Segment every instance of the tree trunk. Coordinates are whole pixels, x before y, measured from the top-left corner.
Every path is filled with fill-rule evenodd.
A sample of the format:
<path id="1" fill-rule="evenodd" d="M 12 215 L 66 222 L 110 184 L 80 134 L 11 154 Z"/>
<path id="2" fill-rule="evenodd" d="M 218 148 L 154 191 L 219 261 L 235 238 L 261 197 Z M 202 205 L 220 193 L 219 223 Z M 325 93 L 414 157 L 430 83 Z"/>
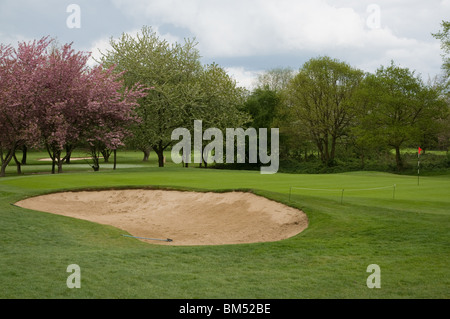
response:
<path id="1" fill-rule="evenodd" d="M 109 163 L 109 158 L 111 154 L 111 151 L 107 149 L 103 150 L 102 149 L 101 154 L 102 154 L 104 159 L 104 163 Z"/>
<path id="2" fill-rule="evenodd" d="M 336 137 L 332 137 L 331 153 L 330 156 L 328 163 L 328 166 L 330 166 L 334 164 L 334 161 L 336 149 L 336 142 L 337 138 Z"/>
<path id="3" fill-rule="evenodd" d="M 63 168 L 63 163 L 62 161 L 58 161 L 57 165 L 58 167 L 58 174 L 59 174 L 63 173 L 63 169 L 62 166 Z"/>
<path id="4" fill-rule="evenodd" d="M 165 161 L 164 155 L 164 151 L 166 147 L 163 146 L 163 142 L 161 141 L 159 141 L 157 145 L 153 146 L 153 150 L 154 150 L 158 157 L 158 161 L 159 167 L 164 167 Z"/>
<path id="5" fill-rule="evenodd" d="M 6 175 L 6 168 L 8 165 L 8 164 L 4 162 L 3 164 L 2 162 L 0 173 L 0 177 L 5 177 Z"/>
<path id="6" fill-rule="evenodd" d="M 158 154 L 158 159 L 159 167 L 164 167 L 164 163 L 165 161 L 163 152 L 159 153 Z"/>
<path id="7" fill-rule="evenodd" d="M 17 147 L 15 146 L 14 145 L 13 149 L 8 150 L 8 152 L 4 159 L 3 156 L 3 152 L 0 151 L 0 152 L 2 159 L 1 167 L 0 172 L 0 177 L 5 177 L 6 175 L 6 169 L 8 165 L 12 159 Z"/>
<path id="8" fill-rule="evenodd" d="M 113 152 L 114 154 L 114 159 L 113 170 L 116 170 L 117 160 L 117 151 L 115 148 Z"/>
<path id="9" fill-rule="evenodd" d="M 324 162 L 325 158 L 324 151 L 323 153 L 323 148 L 324 148 L 321 140 L 319 139 L 318 138 L 315 142 L 317 147 L 318 153 L 318 155 L 317 153 L 319 159 L 323 162 Z"/>
<path id="10" fill-rule="evenodd" d="M 330 160 L 329 145 L 328 134 L 324 139 L 324 151 L 323 149 L 324 157 L 323 162 L 326 166 L 330 166 Z"/>
<path id="11" fill-rule="evenodd" d="M 17 158 L 15 152 L 13 156 L 13 157 L 17 167 L 17 174 L 21 175 L 22 174 L 21 167 L 21 163 Z"/>
<path id="12" fill-rule="evenodd" d="M 143 154 L 144 152 L 143 162 L 148 162 L 149 160 L 149 158 L 151 150 L 149 149 L 142 149 Z"/>
<path id="13" fill-rule="evenodd" d="M 63 162 L 60 157 L 61 157 L 61 150 L 58 150 L 52 147 L 51 149 L 49 145 L 46 145 L 46 148 L 49 155 L 52 160 L 52 174 L 56 174 L 56 167 L 58 167 L 58 173 L 62 173 L 62 168 Z"/>
<path id="14" fill-rule="evenodd" d="M 329 158 L 328 141 L 323 140 L 325 141 L 320 141 L 317 143 L 318 151 L 318 156 L 323 164 L 328 166 L 329 162 Z"/>
<path id="15" fill-rule="evenodd" d="M 92 169 L 96 172 L 100 170 L 99 159 L 99 153 L 98 155 L 95 149 L 92 149 L 91 152 L 93 163 Z"/>
<path id="16" fill-rule="evenodd" d="M 401 171 L 403 167 L 403 165 L 400 152 L 400 148 L 399 146 L 395 146 L 396 156 L 396 161 L 397 171 Z"/>
<path id="17" fill-rule="evenodd" d="M 5 177 L 6 175 L 6 169 L 8 165 L 12 158 L 12 154 L 11 149 L 7 154 L 5 158 L 3 160 L 3 153 L 1 154 L 2 158 L 1 168 L 0 173 L 0 177 Z"/>
<path id="18" fill-rule="evenodd" d="M 65 163 L 70 164 L 71 164 L 71 154 L 73 150 L 73 149 L 70 145 L 66 145 L 65 148 L 66 150 Z"/>
<path id="19" fill-rule="evenodd" d="M 21 163 L 22 165 L 26 165 L 27 163 L 27 147 L 25 144 L 22 149 L 23 154 L 22 157 Z"/>

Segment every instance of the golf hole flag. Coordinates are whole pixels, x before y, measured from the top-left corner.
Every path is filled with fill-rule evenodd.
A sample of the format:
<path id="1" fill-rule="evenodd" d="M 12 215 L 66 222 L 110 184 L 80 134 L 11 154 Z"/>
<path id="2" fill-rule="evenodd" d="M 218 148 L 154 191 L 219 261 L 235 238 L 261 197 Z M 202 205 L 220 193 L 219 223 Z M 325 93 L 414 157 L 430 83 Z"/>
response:
<path id="1" fill-rule="evenodd" d="M 419 147 L 418 150 L 418 155 L 420 155 L 423 150 Z"/>

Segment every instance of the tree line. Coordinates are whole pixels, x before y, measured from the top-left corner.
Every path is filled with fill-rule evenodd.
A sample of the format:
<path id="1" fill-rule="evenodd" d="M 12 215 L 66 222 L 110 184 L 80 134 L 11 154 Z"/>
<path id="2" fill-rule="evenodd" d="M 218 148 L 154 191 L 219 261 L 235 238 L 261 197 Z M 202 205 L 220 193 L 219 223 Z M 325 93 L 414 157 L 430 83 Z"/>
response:
<path id="1" fill-rule="evenodd" d="M 117 40 L 111 39 L 111 50 L 104 53 L 97 66 L 88 68 L 89 53 L 75 51 L 70 44 L 59 46 L 55 40 L 47 37 L 27 43 L 19 43 L 17 48 L 0 44 L 0 142 L 1 176 L 5 176 L 7 166 L 14 160 L 20 174 L 21 162 L 15 154 L 25 148 L 45 148 L 52 160 L 52 173 L 62 172 L 63 164 L 69 161 L 72 151 L 78 147 L 88 148 L 94 162 L 93 168 L 98 170 L 100 155 L 107 157 L 121 147 L 138 149 L 144 152 L 144 160 L 148 158 L 151 149 L 158 155 L 159 166 L 164 166 L 164 152 L 172 145 L 171 132 L 178 127 L 193 128 L 194 119 L 201 119 L 205 125 L 222 129 L 229 127 L 241 127 L 250 120 L 247 113 L 240 109 L 245 99 L 245 90 L 237 86 L 236 82 L 217 64 L 203 66 L 200 62 L 200 55 L 195 42 L 189 39 L 182 43 L 171 44 L 161 38 L 149 27 L 144 27 L 136 37 L 126 34 Z"/>
<path id="2" fill-rule="evenodd" d="M 443 75 L 425 83 L 421 76 L 408 68 L 397 65 L 392 61 L 388 66 L 381 66 L 373 73 L 364 72 L 342 61 L 325 56 L 310 59 L 297 72 L 289 68 L 272 69 L 259 76 L 257 88 L 251 93 L 245 105 L 254 120 L 253 125 L 280 128 L 280 155 L 287 159 L 306 161 L 314 154 L 325 168 L 337 165 L 337 153 L 342 157 L 359 159 L 363 169 L 365 160 L 370 156 L 381 153 L 389 154 L 393 149 L 396 171 L 403 171 L 404 165 L 401 149 L 406 147 L 448 150 L 450 146 L 450 65 L 448 56 L 450 52 L 450 23 L 443 21 L 443 30 L 433 35 L 441 41 L 444 54 Z"/>
<path id="3" fill-rule="evenodd" d="M 311 59 L 295 74 L 289 69 L 274 69 L 260 78 L 260 86 L 251 95 L 247 103 L 252 115 L 261 121 L 258 125 L 267 125 L 280 127 L 282 149 L 279 154 L 288 157 L 306 160 L 311 152 L 315 153 L 322 164 L 329 167 L 336 165 L 337 153 L 348 152 L 347 157 L 359 158 L 363 167 L 366 156 L 379 152 L 394 150 L 396 169 L 401 171 L 403 167 L 401 149 L 407 147 L 443 149 L 447 150 L 450 145 L 448 137 L 449 105 L 448 95 L 441 84 L 427 84 L 415 73 L 394 63 L 378 68 L 374 74 L 366 73 L 338 60 L 326 56 Z M 280 73 L 292 78 L 278 89 L 266 81 L 273 74 L 272 78 L 283 78 Z"/>
<path id="4" fill-rule="evenodd" d="M 60 172 L 76 147 L 88 147 L 94 160 L 94 168 L 98 168 L 100 155 L 106 156 L 120 147 L 141 150 L 146 161 L 152 149 L 157 155 L 159 166 L 164 166 L 164 152 L 174 145 L 170 135 L 174 129 L 182 127 L 193 130 L 194 120 L 203 120 L 203 127 L 228 128 L 280 128 L 280 157 L 305 160 L 314 155 L 325 166 L 336 166 L 336 157 L 345 149 L 363 162 L 370 153 L 388 149 L 394 149 L 397 169 L 401 171 L 403 164 L 400 148 L 407 146 L 419 145 L 445 149 L 449 148 L 449 85 L 448 59 L 444 54 L 444 68 L 446 72 L 441 81 L 426 84 L 415 72 L 392 63 L 381 67 L 374 74 L 361 71 L 344 62 L 325 56 L 310 59 L 296 73 L 291 69 L 272 69 L 259 76 L 257 88 L 250 92 L 241 87 L 218 64 L 202 65 L 196 41 L 189 39 L 172 44 L 161 38 L 149 27 L 143 27 L 137 35 L 124 34 L 118 39 L 110 39 L 110 49 L 102 53 L 97 66 L 88 68 L 89 53 L 77 52 L 68 44 L 60 46 L 52 39 L 47 38 L 27 43 L 19 43 L 17 49 L 0 43 L 0 141 L 1 177 L 10 162 L 15 161 L 19 174 L 21 162 L 15 154 L 25 147 L 46 149 L 52 160 L 52 173 Z M 443 31 L 433 35 L 442 41 L 444 52 L 449 53 L 449 36 L 448 23 L 443 22 Z"/>

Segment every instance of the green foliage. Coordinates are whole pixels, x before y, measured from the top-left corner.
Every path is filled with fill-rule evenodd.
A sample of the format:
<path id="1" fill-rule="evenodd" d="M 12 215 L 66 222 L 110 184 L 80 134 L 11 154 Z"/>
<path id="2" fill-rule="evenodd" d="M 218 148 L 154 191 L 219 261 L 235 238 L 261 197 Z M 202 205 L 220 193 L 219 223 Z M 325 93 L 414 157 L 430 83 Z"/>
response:
<path id="1" fill-rule="evenodd" d="M 174 129 L 186 125 L 193 108 L 197 107 L 200 96 L 200 87 L 197 79 L 202 70 L 199 52 L 196 48 L 196 42 L 187 39 L 183 44 L 169 44 L 165 39 L 160 39 L 150 27 L 143 27 L 140 33 L 134 37 L 124 33 L 119 40 L 110 39 L 112 49 L 103 54 L 101 62 L 107 65 L 117 65 L 117 70 L 123 72 L 126 85 L 130 86 L 139 83 L 144 85 L 150 93 L 140 100 L 137 112 L 141 120 L 134 128 L 133 144 L 142 150 L 152 147 L 158 155 L 160 166 L 164 166 L 164 150 L 171 145 L 171 134 Z"/>
<path id="2" fill-rule="evenodd" d="M 200 106 L 194 109 L 190 117 L 191 121 L 187 127 L 191 127 L 194 119 L 203 121 L 203 126 L 209 128 L 217 128 L 223 130 L 227 128 L 234 128 L 241 127 L 250 120 L 249 114 L 241 110 L 242 106 L 245 102 L 245 96 L 246 92 L 244 88 L 238 87 L 236 81 L 229 76 L 224 69 L 215 63 L 210 65 L 206 65 L 201 72 L 199 79 L 199 84 L 201 88 L 201 95 Z"/>
<path id="3" fill-rule="evenodd" d="M 275 68 L 267 71 L 259 75 L 257 79 L 257 89 L 260 89 L 274 91 L 278 93 L 285 90 L 295 75 L 294 69 L 288 68 Z"/>
<path id="4" fill-rule="evenodd" d="M 446 105 L 439 95 L 438 91 L 425 85 L 420 78 L 407 68 L 402 68 L 392 64 L 387 67 L 380 67 L 375 74 L 367 75 L 358 93 L 359 102 L 362 106 L 356 129 L 358 135 L 359 143 L 374 146 L 387 146 L 396 149 L 396 165 L 399 172 L 404 168 L 400 152 L 401 147 L 405 145 L 423 145 L 426 136 L 438 134 L 436 121 L 446 116 Z"/>
<path id="5" fill-rule="evenodd" d="M 450 142 L 448 137 L 449 101 L 442 86 L 437 84 L 426 84 L 409 69 L 396 66 L 393 61 L 389 67 L 382 66 L 373 74 L 363 74 L 344 63 L 326 57 L 309 60 L 285 90 L 280 92 L 281 100 L 274 113 L 273 125 L 280 127 L 280 139 L 281 171 L 317 173 L 352 171 L 360 169 L 392 171 L 411 174 L 415 167 L 400 152 L 406 147 L 447 150 Z M 432 171 L 446 170 L 445 161 L 439 160 L 434 161 Z M 394 153 L 389 152 L 394 148 Z"/>
<path id="6" fill-rule="evenodd" d="M 340 138 L 345 135 L 354 117 L 356 105 L 351 100 L 363 77 L 363 72 L 354 68 L 343 62 L 327 57 L 321 57 L 307 61 L 290 83 L 286 91 L 285 100 L 285 110 L 289 125 L 293 125 L 295 130 L 305 130 L 309 140 L 315 144 L 320 154 L 321 161 L 326 165 L 330 166 L 334 164 L 337 143 Z"/>
<path id="7" fill-rule="evenodd" d="M 265 128 L 269 129 L 273 127 L 273 123 L 276 115 L 276 111 L 281 99 L 279 94 L 275 91 L 271 90 L 267 87 L 263 88 L 257 88 L 247 99 L 244 105 L 244 109 L 250 114 L 252 120 L 249 126 L 253 127 L 257 129 L 261 128 Z"/>
<path id="8" fill-rule="evenodd" d="M 238 87 L 226 72 L 216 64 L 203 67 L 200 62 L 200 54 L 196 47 L 197 43 L 187 38 L 183 44 L 170 44 L 165 40 L 158 37 L 156 33 L 150 27 L 143 27 L 140 33 L 134 37 L 128 34 L 123 34 L 119 40 L 111 40 L 112 49 L 103 55 L 102 60 L 106 65 L 117 64 L 119 71 L 125 71 L 124 76 L 127 85 L 138 83 L 144 84 L 149 90 L 149 94 L 140 100 L 140 106 L 137 111 L 141 121 L 134 126 L 133 137 L 129 141 L 129 145 L 148 153 L 151 147 L 159 156 L 159 166 L 164 166 L 164 151 L 172 145 L 171 133 L 176 128 L 192 128 L 194 120 L 202 120 L 210 127 L 224 128 L 229 127 L 238 127 L 247 121 L 248 115 L 238 110 L 244 101 L 244 90 Z"/>
<path id="9" fill-rule="evenodd" d="M 442 30 L 437 33 L 433 34 L 432 35 L 437 39 L 441 41 L 441 47 L 444 52 L 443 55 L 443 61 L 444 63 L 442 67 L 443 69 L 446 73 L 447 81 L 447 85 L 450 85 L 450 30 L 450 21 L 442 21 L 441 25 L 442 29 Z"/>
<path id="10" fill-rule="evenodd" d="M 346 157 L 342 156 L 338 156 L 336 160 L 336 165 L 331 167 L 324 165 L 317 158 L 312 156 L 307 160 L 300 160 L 292 158 L 285 158 L 280 161 L 280 172 L 286 173 L 305 174 L 320 174 L 341 173 L 359 171 L 373 171 L 386 172 L 407 175 L 417 176 L 417 168 L 418 164 L 417 155 L 417 151 L 414 153 L 402 152 L 403 169 L 400 173 L 397 168 L 395 158 L 392 154 L 396 155 L 394 149 L 393 152 L 382 152 L 365 157 L 364 161 L 353 154 Z M 420 176 L 426 176 L 448 174 L 450 171 L 450 154 L 437 154 L 430 152 L 421 156 L 420 163 Z"/>

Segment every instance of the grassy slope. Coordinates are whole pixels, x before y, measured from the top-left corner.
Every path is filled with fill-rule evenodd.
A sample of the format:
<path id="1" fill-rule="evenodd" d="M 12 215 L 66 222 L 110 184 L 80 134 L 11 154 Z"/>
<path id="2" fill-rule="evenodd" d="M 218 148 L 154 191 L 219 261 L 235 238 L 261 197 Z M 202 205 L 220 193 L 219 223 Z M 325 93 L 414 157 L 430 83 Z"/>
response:
<path id="1" fill-rule="evenodd" d="M 448 263 L 450 252 L 449 232 L 450 176 L 423 177 L 418 188 L 416 178 L 379 173 L 356 173 L 329 175 L 261 175 L 257 172 L 186 169 L 171 167 L 161 169 L 148 166 L 140 168 L 120 169 L 116 171 L 67 173 L 60 175 L 11 176 L 0 180 L 0 298 L 279 298 L 449 298 L 450 294 Z M 310 225 L 308 229 L 294 238 L 274 243 L 243 245 L 188 247 L 167 247 L 148 244 L 121 236 L 124 232 L 115 228 L 51 214 L 33 212 L 9 205 L 21 198 L 63 189 L 108 187 L 149 186 L 170 187 L 207 190 L 252 189 L 257 193 L 288 204 L 290 186 L 317 188 L 366 188 L 386 186 L 397 184 L 395 201 L 391 191 L 354 193 L 345 198 L 343 205 L 335 198 L 319 193 L 292 192 L 291 205 L 301 208 L 308 214 Z M 66 266 L 77 263 L 81 268 L 82 289 L 68 289 Z M 381 289 L 368 289 L 366 285 L 367 274 L 366 269 L 369 264 L 378 264 L 381 268 Z"/>

